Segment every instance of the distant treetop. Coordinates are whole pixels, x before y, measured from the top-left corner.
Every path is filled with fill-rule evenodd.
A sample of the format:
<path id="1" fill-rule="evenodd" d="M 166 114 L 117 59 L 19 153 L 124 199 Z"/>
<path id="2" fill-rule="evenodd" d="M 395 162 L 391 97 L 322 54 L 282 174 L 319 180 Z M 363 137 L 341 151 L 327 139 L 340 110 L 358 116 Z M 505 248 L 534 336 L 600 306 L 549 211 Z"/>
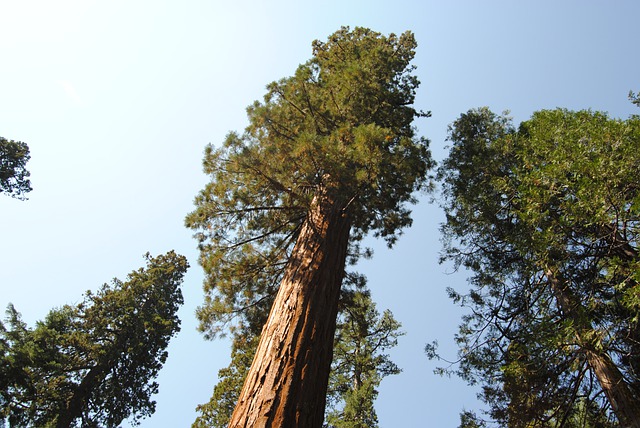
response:
<path id="1" fill-rule="evenodd" d="M 0 137 L 0 193 L 5 193 L 15 198 L 23 200 L 27 198 L 24 195 L 32 190 L 30 182 L 28 178 L 30 175 L 26 168 L 26 164 L 30 158 L 30 153 L 27 144 L 22 142 L 10 140 Z"/>

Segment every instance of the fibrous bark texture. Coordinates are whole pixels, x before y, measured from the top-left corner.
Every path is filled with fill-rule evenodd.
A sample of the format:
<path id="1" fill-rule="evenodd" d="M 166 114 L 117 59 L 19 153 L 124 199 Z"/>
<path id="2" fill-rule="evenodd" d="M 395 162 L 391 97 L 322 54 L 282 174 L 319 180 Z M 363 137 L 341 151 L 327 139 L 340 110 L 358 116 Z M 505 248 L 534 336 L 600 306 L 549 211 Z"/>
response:
<path id="1" fill-rule="evenodd" d="M 331 363 L 340 289 L 343 277 L 351 222 L 343 206 L 325 193 L 314 199 L 306 219 L 302 226 L 281 284 L 263 331 L 254 359 L 230 422 L 229 428 L 295 427 L 320 428 L 323 421 L 327 386 Z"/>

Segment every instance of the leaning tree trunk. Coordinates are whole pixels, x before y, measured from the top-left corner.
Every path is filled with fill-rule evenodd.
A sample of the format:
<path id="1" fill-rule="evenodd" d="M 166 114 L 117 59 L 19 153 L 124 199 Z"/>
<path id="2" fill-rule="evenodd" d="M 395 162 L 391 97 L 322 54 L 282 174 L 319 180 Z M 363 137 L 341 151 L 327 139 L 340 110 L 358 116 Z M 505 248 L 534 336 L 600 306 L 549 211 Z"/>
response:
<path id="1" fill-rule="evenodd" d="M 89 399 L 91 388 L 95 386 L 105 375 L 105 367 L 102 365 L 97 365 L 91 369 L 84 377 L 79 385 L 73 390 L 73 394 L 56 420 L 56 428 L 68 428 L 73 426 L 76 419 L 81 418 Z"/>
<path id="2" fill-rule="evenodd" d="M 547 270 L 546 274 L 559 306 L 567 318 L 574 322 L 576 339 L 587 359 L 589 366 L 595 375 L 617 418 L 622 428 L 640 428 L 640 401 L 629 387 L 622 373 L 606 351 L 588 338 L 593 337 L 593 329 L 582 305 L 578 300 L 555 274 L 551 270 Z"/>
<path id="3" fill-rule="evenodd" d="M 229 424 L 229 428 L 293 427 L 320 428 L 323 422 L 328 381 L 332 357 L 339 295 L 343 277 L 351 223 L 342 205 L 326 194 L 315 197 L 292 252 L 291 257 L 267 321 L 263 329 L 257 350 Z"/>
<path id="4" fill-rule="evenodd" d="M 586 350 L 587 362 L 594 372 L 620 423 L 621 427 L 628 428 L 640 428 L 640 404 L 637 398 L 632 394 L 619 369 L 607 354 L 601 351 Z"/>

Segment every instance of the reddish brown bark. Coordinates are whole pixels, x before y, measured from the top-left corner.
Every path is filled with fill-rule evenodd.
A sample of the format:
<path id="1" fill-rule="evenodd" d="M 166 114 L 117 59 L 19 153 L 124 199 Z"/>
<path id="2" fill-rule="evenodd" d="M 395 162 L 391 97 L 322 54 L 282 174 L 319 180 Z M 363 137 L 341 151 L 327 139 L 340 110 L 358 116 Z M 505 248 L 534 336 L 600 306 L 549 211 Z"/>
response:
<path id="1" fill-rule="evenodd" d="M 622 374 L 618 368 L 606 353 L 607 352 L 587 350 L 586 352 L 588 364 L 592 368 L 616 415 L 622 427 L 627 428 L 640 428 L 640 404 L 631 392 Z"/>
<path id="2" fill-rule="evenodd" d="M 559 306 L 567 318 L 573 320 L 577 342 L 586 356 L 589 365 L 595 375 L 622 427 L 627 428 L 640 428 L 640 401 L 631 390 L 626 382 L 622 373 L 612 360 L 607 351 L 598 346 L 594 341 L 595 333 L 582 305 L 578 300 L 556 275 L 549 269 L 546 274 Z"/>
<path id="3" fill-rule="evenodd" d="M 350 229 L 350 222 L 341 205 L 326 195 L 315 198 L 292 252 L 291 258 L 263 331 L 255 356 L 229 424 L 229 428 L 293 427 L 320 428 L 323 422 L 327 387 L 333 350 L 333 338 L 335 333 L 339 294 L 343 276 Z"/>

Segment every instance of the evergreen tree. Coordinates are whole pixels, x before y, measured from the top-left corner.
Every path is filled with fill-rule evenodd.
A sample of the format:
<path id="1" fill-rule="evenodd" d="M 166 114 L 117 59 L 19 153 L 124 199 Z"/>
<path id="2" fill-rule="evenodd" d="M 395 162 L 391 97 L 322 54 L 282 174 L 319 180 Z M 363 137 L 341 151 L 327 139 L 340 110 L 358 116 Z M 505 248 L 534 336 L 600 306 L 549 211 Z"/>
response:
<path id="1" fill-rule="evenodd" d="M 397 338 L 401 335 L 399 323 L 387 309 L 381 316 L 367 290 L 358 290 L 345 294 L 342 305 L 344 309 L 339 315 L 329 387 L 329 409 L 326 420 L 329 427 L 340 428 L 374 428 L 379 425 L 374 405 L 378 392 L 377 388 L 384 377 L 402 372 L 384 351 L 397 345 Z"/>
<path id="2" fill-rule="evenodd" d="M 26 143 L 10 140 L 0 137 L 0 193 L 5 193 L 15 198 L 22 199 L 26 199 L 24 194 L 32 191 L 29 178 L 30 174 L 26 168 L 26 164 L 30 158 L 29 148 Z"/>
<path id="3" fill-rule="evenodd" d="M 416 44 L 412 33 L 385 36 L 363 28 L 342 28 L 325 42 L 313 42 L 313 58 L 299 67 L 293 76 L 270 84 L 263 102 L 257 102 L 248 108 L 249 125 L 243 134 L 231 133 L 220 149 L 207 148 L 203 167 L 212 180 L 196 199 L 196 210 L 187 217 L 186 224 L 196 231 L 201 251 L 201 263 L 206 271 L 205 303 L 198 312 L 204 330 L 210 337 L 222 331 L 226 323 L 245 310 L 249 312 L 270 297 L 274 302 L 229 426 L 322 426 L 340 290 L 348 254 L 358 258 L 357 244 L 367 232 L 384 238 L 392 246 L 402 229 L 412 222 L 407 204 L 415 202 L 414 192 L 428 187 L 427 173 L 432 163 L 426 139 L 416 138 L 413 119 L 424 115 L 412 107 L 418 82 L 410 66 Z"/>
<path id="4" fill-rule="evenodd" d="M 638 324 L 640 312 L 640 259 L 637 246 L 640 229 L 640 118 L 635 116 L 619 121 L 599 112 L 557 110 L 537 112 L 516 130 L 507 117 L 496 115 L 485 108 L 471 111 L 461 116 L 450 128 L 451 152 L 438 173 L 444 188 L 447 221 L 443 228 L 446 241 L 445 258 L 472 270 L 471 291 L 465 295 L 450 291 L 455 301 L 473 310 L 464 318 L 457 339 L 460 346 L 461 363 L 458 373 L 468 381 L 483 386 L 482 398 L 490 405 L 490 417 L 509 427 L 568 426 L 586 416 L 583 426 L 609 426 L 614 414 L 623 427 L 640 427 L 640 338 Z"/>
<path id="5" fill-rule="evenodd" d="M 179 286 L 188 266 L 185 257 L 170 253 L 156 257 L 147 256 L 147 267 L 132 272 L 125 282 L 115 279 L 110 286 L 106 284 L 96 293 L 87 292 L 83 302 L 75 306 L 66 305 L 53 310 L 32 329 L 28 328 L 12 305 L 8 306 L 6 324 L 0 323 L 0 415 L 12 426 L 29 426 L 67 428 L 72 427 L 117 427 L 125 418 L 132 417 L 134 422 L 155 412 L 155 403 L 150 397 L 158 391 L 158 385 L 154 380 L 167 357 L 166 348 L 171 337 L 178 332 L 180 323 L 176 313 L 183 301 Z"/>

